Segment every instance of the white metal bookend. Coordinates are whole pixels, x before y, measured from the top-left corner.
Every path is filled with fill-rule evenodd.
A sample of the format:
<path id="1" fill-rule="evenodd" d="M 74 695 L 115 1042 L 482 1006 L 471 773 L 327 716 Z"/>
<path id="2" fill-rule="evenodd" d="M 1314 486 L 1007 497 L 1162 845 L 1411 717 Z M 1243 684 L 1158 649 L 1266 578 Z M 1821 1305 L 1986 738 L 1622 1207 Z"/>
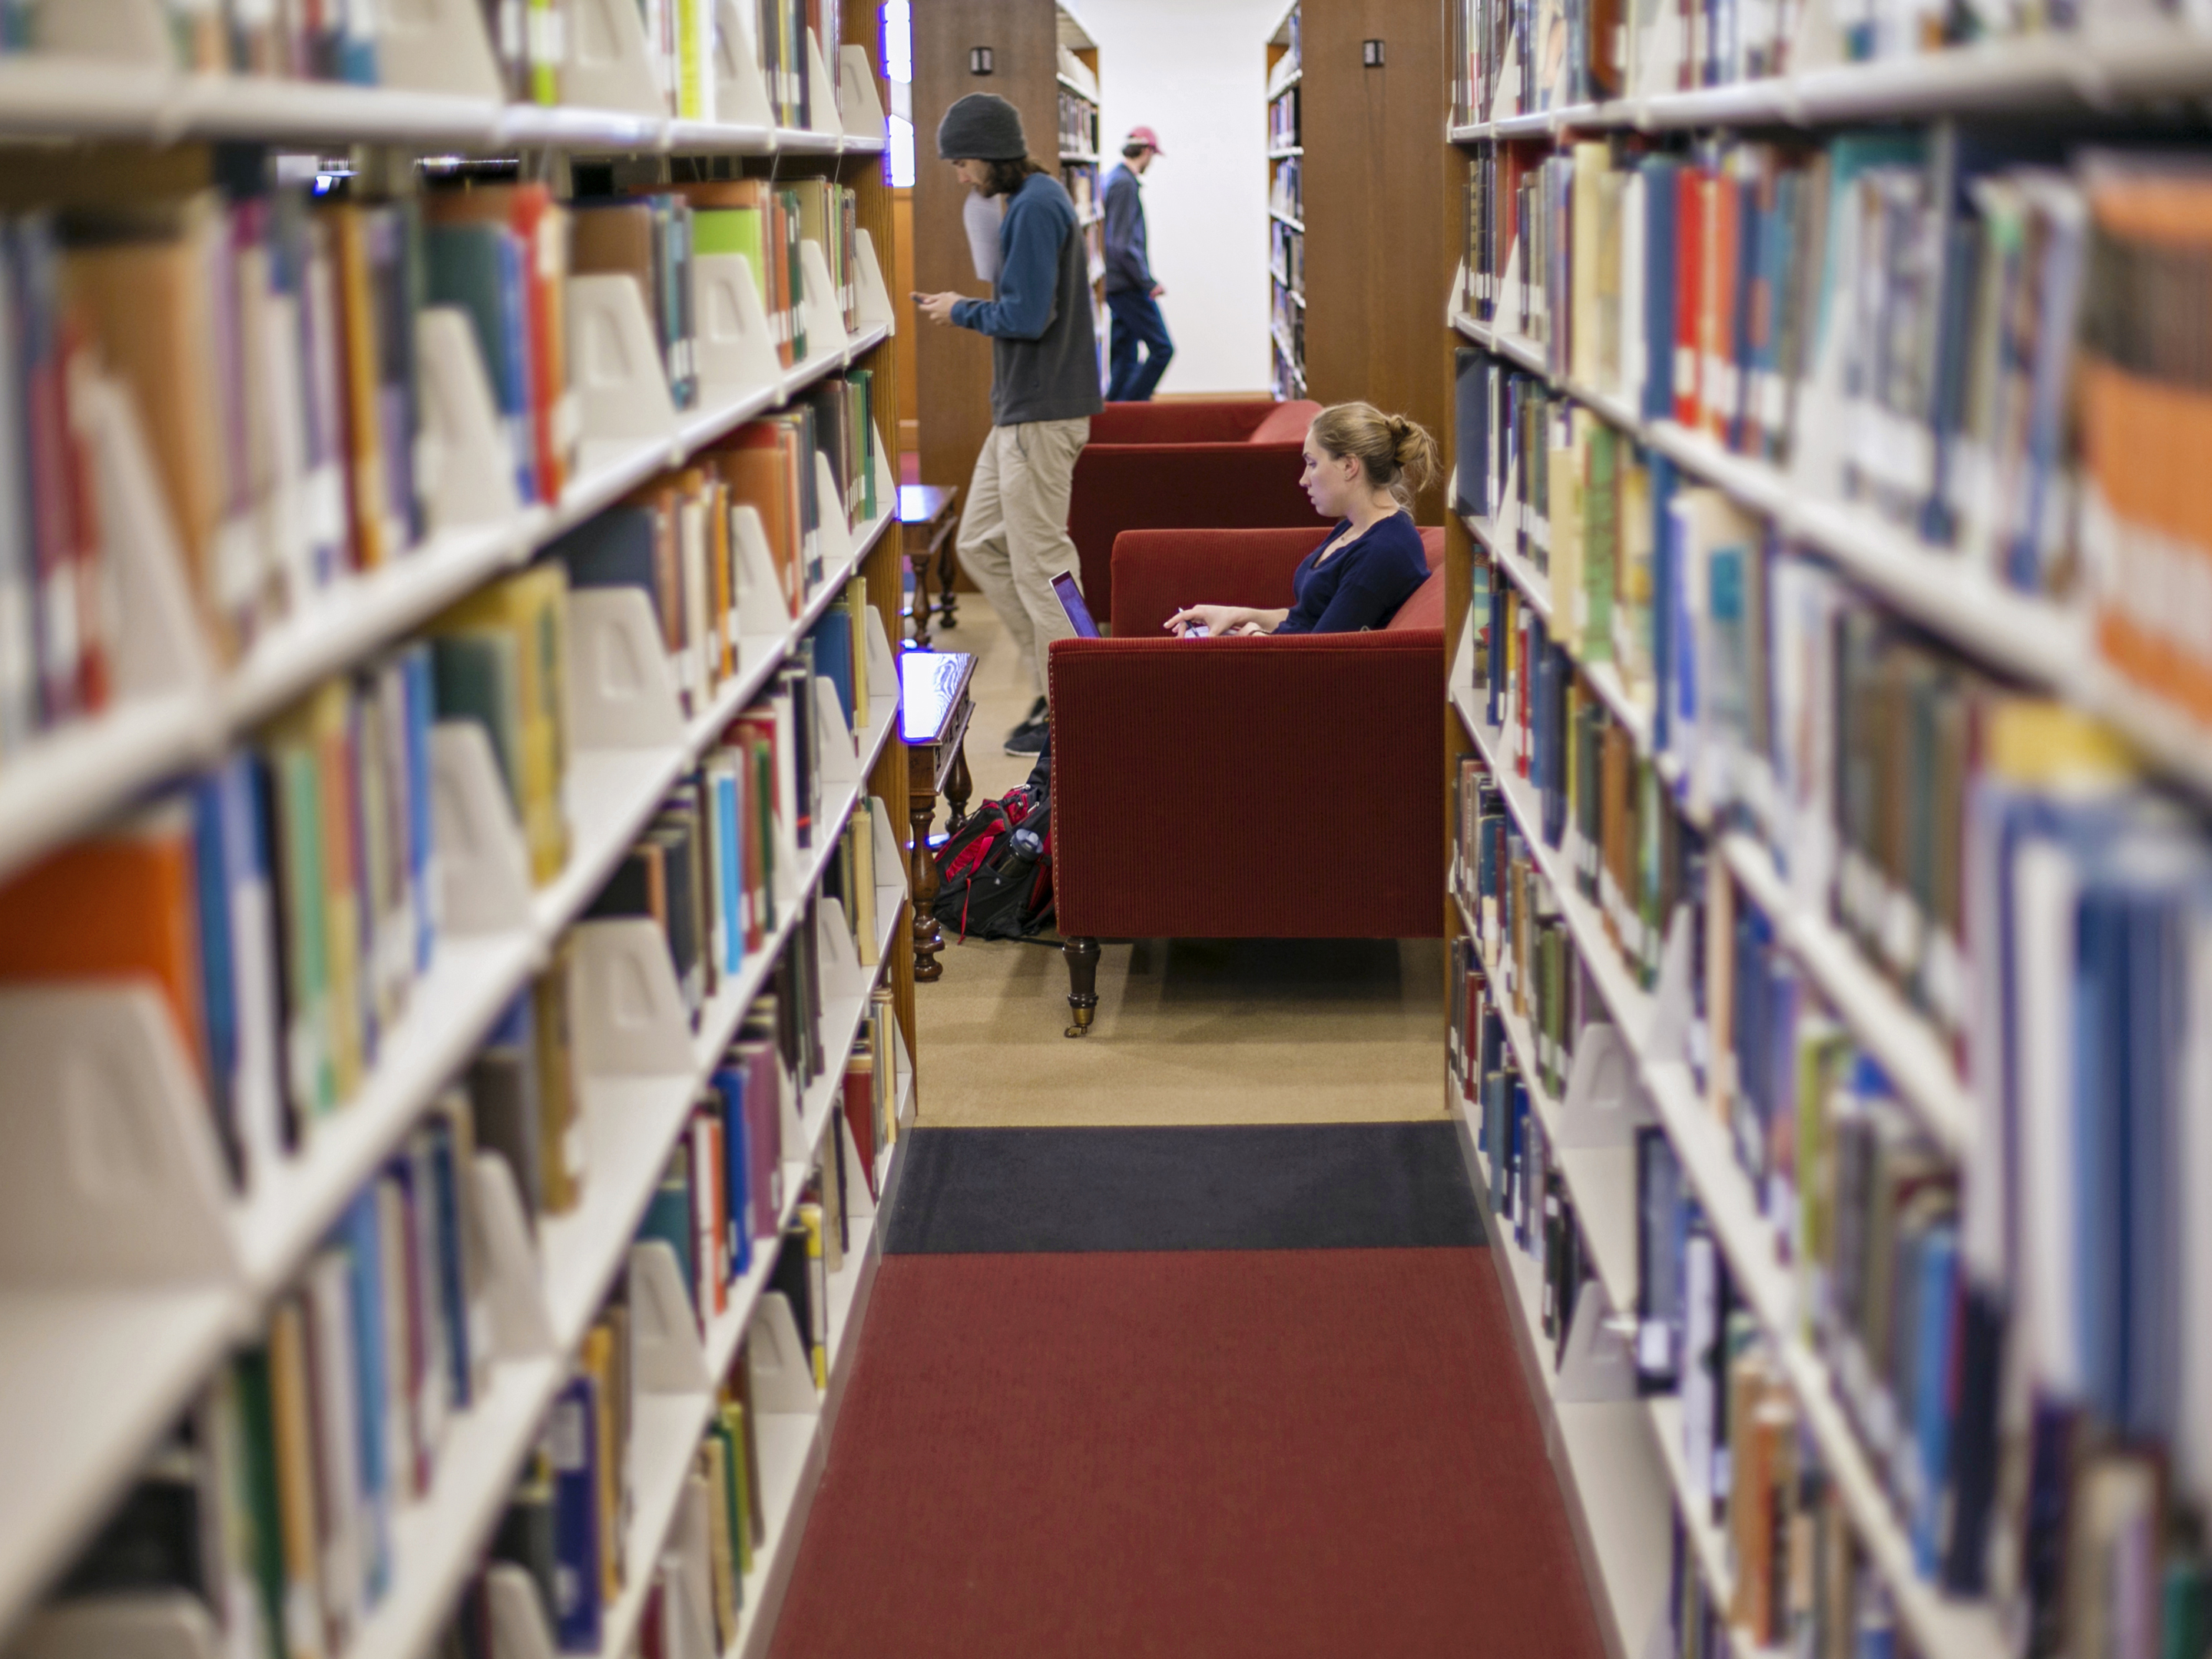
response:
<path id="1" fill-rule="evenodd" d="M 171 64 L 173 49 L 164 7 L 156 0 L 69 0 L 68 3 L 40 6 L 37 18 L 40 51 L 58 55 L 81 56 L 161 68 Z"/>
<path id="2" fill-rule="evenodd" d="M 844 326 L 842 309 L 836 288 L 832 283 L 824 252 L 817 242 L 802 240 L 800 246 L 805 329 L 809 347 L 806 362 L 841 355 L 851 343 Z"/>
<path id="3" fill-rule="evenodd" d="M 877 517 L 896 520 L 899 499 L 897 482 L 882 434 L 881 426 L 878 422 L 873 435 L 874 470 L 876 486 L 874 493 L 877 507 Z"/>
<path id="4" fill-rule="evenodd" d="M 686 1477 L 661 1558 L 663 1565 L 674 1565 L 678 1607 L 665 1607 L 665 1633 L 672 1632 L 678 1638 L 672 1645 L 671 1659 L 720 1659 L 712 1638 L 712 1493 L 705 1480 L 695 1473 Z"/>
<path id="5" fill-rule="evenodd" d="M 161 1591 L 59 1601 L 40 1609 L 8 1649 L 11 1659 L 220 1659 L 226 1650 L 203 1600 L 184 1591 Z"/>
<path id="6" fill-rule="evenodd" d="M 438 854 L 439 902 L 447 931 L 458 934 L 502 932 L 531 926 L 532 890 L 528 857 L 515 811 L 483 725 L 471 720 L 437 721 L 431 732 L 433 834 Z"/>
<path id="7" fill-rule="evenodd" d="M 706 1394 L 712 1388 L 695 1314 L 674 1250 L 664 1239 L 651 1239 L 633 1243 L 629 1255 L 627 1277 L 635 1383 L 641 1390 L 654 1394 Z"/>
<path id="8" fill-rule="evenodd" d="M 831 1132 L 843 1140 L 845 1158 L 844 1168 L 849 1173 L 843 1196 L 848 1217 L 856 1219 L 874 1216 L 878 1208 L 866 1181 L 859 1175 L 863 1167 L 848 1117 L 842 1109 L 836 1110 Z M 877 1065 L 887 1065 L 886 1057 L 878 1056 Z"/>
<path id="9" fill-rule="evenodd" d="M 1652 1121 L 1650 1108 L 1637 1081 L 1634 1056 L 1616 1027 L 1607 1022 L 1593 1022 L 1578 1036 L 1560 1116 L 1557 1145 L 1565 1149 L 1594 1149 L 1627 1145 L 1636 1126 Z"/>
<path id="10" fill-rule="evenodd" d="M 584 438 L 588 441 L 674 439 L 677 419 L 664 364 L 640 286 L 634 276 L 618 272 L 574 276 L 568 286 L 571 343 Z M 627 7 L 627 0 L 612 0 L 612 3 Z"/>
<path id="11" fill-rule="evenodd" d="M 236 1241 L 226 1221 L 223 1178 L 202 1093 L 170 1010 L 155 989 L 139 983 L 33 986 L 0 993 L 0 1179 L 8 1188 L 0 1207 L 0 1279 L 15 1287 L 123 1290 L 150 1285 L 223 1286 L 241 1278 Z"/>
<path id="12" fill-rule="evenodd" d="M 897 659 L 892 649 L 879 611 L 872 603 L 865 606 L 866 625 L 865 629 L 870 694 L 865 723 L 872 738 L 886 722 L 895 719 L 900 694 Z"/>
<path id="13" fill-rule="evenodd" d="M 887 136 L 887 124 L 867 49 L 859 45 L 842 45 L 838 50 L 841 73 L 838 86 L 838 113 L 843 133 L 849 137 L 881 140 Z"/>
<path id="14" fill-rule="evenodd" d="M 745 653 L 750 651 L 767 650 L 780 656 L 791 628 L 795 607 L 769 544 L 763 523 L 756 507 L 742 502 L 732 506 L 732 530 L 738 551 L 739 634 L 741 664 L 749 671 L 757 658 Z"/>
<path id="15" fill-rule="evenodd" d="M 732 0 L 716 0 L 716 112 L 720 124 L 771 130 L 775 124 L 752 27 L 752 8 Z"/>
<path id="16" fill-rule="evenodd" d="M 1690 909 L 1680 904 L 1668 923 L 1654 1002 L 1651 1026 L 1644 1045 L 1647 1063 L 1663 1064 L 1688 1060 L 1688 1039 L 1693 1009 L 1692 975 L 1693 971 Z"/>
<path id="17" fill-rule="evenodd" d="M 856 234 L 856 280 L 858 286 L 856 320 L 861 330 L 880 325 L 890 333 L 896 333 L 896 315 L 872 237 L 864 227 Z"/>
<path id="18" fill-rule="evenodd" d="M 822 983 L 827 997 L 866 996 L 873 979 L 858 962 L 849 925 L 842 902 L 836 897 L 824 896 L 817 906 L 817 946 Z M 830 1070 L 841 1076 L 846 1056 L 839 1054 L 830 1060 Z"/>
<path id="19" fill-rule="evenodd" d="M 649 917 L 609 917 L 580 922 L 574 929 L 579 1022 L 575 1036 L 578 1067 L 586 1078 L 687 1077 L 694 1069 L 693 1040 L 665 934 Z"/>
<path id="20" fill-rule="evenodd" d="M 1472 312 L 1472 307 L 1468 302 L 1467 292 L 1468 276 L 1466 260 L 1462 258 L 1458 263 L 1446 300 L 1444 322 L 1447 328 L 1451 327 L 1460 314 Z"/>
<path id="21" fill-rule="evenodd" d="M 1630 1350 L 1601 1281 L 1594 1278 L 1583 1283 L 1577 1294 L 1573 1316 L 1554 1382 L 1553 1399 L 1564 1403 L 1595 1403 L 1631 1400 L 1636 1397 L 1636 1374 Z"/>
<path id="22" fill-rule="evenodd" d="M 852 732 L 847 724 L 833 684 L 817 674 L 814 688 L 821 753 L 821 780 L 823 784 L 842 788 L 856 781 L 857 759 Z M 831 793 L 824 788 L 825 798 Z"/>
<path id="23" fill-rule="evenodd" d="M 908 880 L 906 854 L 899 842 L 891 812 L 880 797 L 876 797 L 870 815 L 876 842 L 875 854 L 879 921 L 908 896 Z"/>
<path id="24" fill-rule="evenodd" d="M 501 1561 L 487 1566 L 484 1577 L 485 1600 L 490 1631 L 492 1659 L 556 1659 L 556 1650 L 547 1626 L 542 1597 L 536 1583 L 526 1568 Z"/>
<path id="25" fill-rule="evenodd" d="M 574 0 L 569 16 L 568 59 L 561 70 L 561 93 L 564 104 L 651 116 L 665 116 L 667 105 L 647 51 L 640 8 L 631 0 Z"/>
<path id="26" fill-rule="evenodd" d="M 505 1360 L 546 1357 L 558 1350 L 545 1297 L 539 1256 L 514 1170 L 501 1154 L 486 1150 L 476 1153 L 474 1172 L 484 1250 L 486 1306 L 490 1318 L 495 1355 Z"/>
<path id="27" fill-rule="evenodd" d="M 809 110 L 811 124 L 808 130 L 817 134 L 842 137 L 844 131 L 838 115 L 838 81 L 830 72 L 817 32 L 811 26 L 807 29 L 807 55 L 805 68 L 808 76 Z"/>
<path id="28" fill-rule="evenodd" d="M 685 740 L 685 727 L 665 641 L 646 592 L 636 586 L 571 589 L 568 598 L 570 730 L 575 750 L 675 748 Z"/>
<path id="29" fill-rule="evenodd" d="M 408 0 L 380 8 L 376 46 L 380 82 L 387 88 L 501 101 L 504 91 L 479 0 Z"/>
<path id="30" fill-rule="evenodd" d="M 780 1291 L 769 1291 L 762 1295 L 748 1334 L 746 1352 L 750 1371 L 752 1400 L 755 1410 L 764 1415 L 817 1414 L 820 1401 L 814 1387 L 810 1346 L 801 1339 L 790 1304 Z"/>
<path id="31" fill-rule="evenodd" d="M 119 636 L 111 658 L 119 694 L 128 697 L 195 689 L 206 684 L 212 672 L 208 646 L 186 576 L 185 558 L 134 404 L 120 385 L 103 376 L 91 378 L 88 389 L 104 553 L 115 580 Z"/>
<path id="32" fill-rule="evenodd" d="M 425 441 L 418 446 L 428 477 L 419 479 L 433 532 L 506 521 L 520 513 L 515 455 L 499 413 L 471 321 L 459 307 L 440 306 L 425 308 L 417 317 L 416 349 L 418 380 L 422 392 Z"/>
<path id="33" fill-rule="evenodd" d="M 749 260 L 738 253 L 696 255 L 693 262 L 694 311 L 697 367 L 702 398 L 718 403 L 780 389 L 781 373 L 773 332 Z"/>
<path id="34" fill-rule="evenodd" d="M 821 567 L 825 574 L 840 570 L 853 553 L 853 535 L 844 495 L 831 469 L 827 456 L 817 450 L 815 459 L 818 501 L 820 504 L 818 544 Z"/>

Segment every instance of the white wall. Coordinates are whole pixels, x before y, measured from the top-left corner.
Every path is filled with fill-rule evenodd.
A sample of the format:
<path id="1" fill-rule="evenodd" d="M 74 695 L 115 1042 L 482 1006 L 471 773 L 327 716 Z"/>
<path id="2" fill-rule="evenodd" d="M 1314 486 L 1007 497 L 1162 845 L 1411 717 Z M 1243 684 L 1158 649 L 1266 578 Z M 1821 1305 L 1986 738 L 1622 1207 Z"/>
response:
<path id="1" fill-rule="evenodd" d="M 1285 9 L 1285 0 L 1073 0 L 1073 8 L 1098 46 L 1103 110 L 1102 181 L 1130 126 L 1153 126 L 1164 151 L 1144 177 L 1152 268 L 1166 291 L 1160 303 L 1176 349 L 1161 392 L 1265 393 L 1269 376 L 1266 125 L 1267 34 Z"/>

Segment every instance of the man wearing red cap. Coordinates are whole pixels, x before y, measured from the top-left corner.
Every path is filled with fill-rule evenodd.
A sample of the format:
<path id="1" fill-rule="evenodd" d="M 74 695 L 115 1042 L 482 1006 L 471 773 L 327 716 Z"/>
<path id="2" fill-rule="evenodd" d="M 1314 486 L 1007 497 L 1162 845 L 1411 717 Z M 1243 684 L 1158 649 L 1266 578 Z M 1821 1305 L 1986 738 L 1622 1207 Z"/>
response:
<path id="1" fill-rule="evenodd" d="M 1148 125 L 1132 128 L 1121 149 L 1121 162 L 1109 174 L 1105 191 L 1105 291 L 1111 318 L 1109 385 L 1105 397 L 1110 401 L 1148 401 L 1173 356 L 1173 346 L 1156 298 L 1164 291 L 1154 280 L 1149 266 L 1139 179 L 1160 151 L 1156 133 Z"/>

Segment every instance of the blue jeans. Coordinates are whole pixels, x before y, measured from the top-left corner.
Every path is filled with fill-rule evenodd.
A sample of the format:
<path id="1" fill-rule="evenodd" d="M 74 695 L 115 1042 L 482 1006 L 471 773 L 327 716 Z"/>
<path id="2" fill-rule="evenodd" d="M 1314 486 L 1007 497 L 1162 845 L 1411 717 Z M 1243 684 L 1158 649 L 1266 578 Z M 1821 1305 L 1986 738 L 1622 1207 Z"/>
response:
<path id="1" fill-rule="evenodd" d="M 1173 356 L 1173 345 L 1157 302 L 1148 292 L 1130 289 L 1109 292 L 1106 297 L 1111 316 L 1109 387 L 1105 395 L 1109 401 L 1148 401 Z M 1139 352 L 1140 344 L 1146 350 L 1140 362 Z"/>

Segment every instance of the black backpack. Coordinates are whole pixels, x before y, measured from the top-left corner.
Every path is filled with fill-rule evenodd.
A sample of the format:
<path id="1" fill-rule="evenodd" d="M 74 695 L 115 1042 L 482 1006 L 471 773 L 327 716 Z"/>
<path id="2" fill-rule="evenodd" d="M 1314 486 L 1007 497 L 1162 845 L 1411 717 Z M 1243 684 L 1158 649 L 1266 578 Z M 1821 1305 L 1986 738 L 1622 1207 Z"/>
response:
<path id="1" fill-rule="evenodd" d="M 941 926 L 961 939 L 1017 939 L 1032 937 L 1054 921 L 1048 781 L 1046 765 L 1042 762 L 1030 782 L 978 808 L 936 854 L 940 884 L 933 911 Z"/>

